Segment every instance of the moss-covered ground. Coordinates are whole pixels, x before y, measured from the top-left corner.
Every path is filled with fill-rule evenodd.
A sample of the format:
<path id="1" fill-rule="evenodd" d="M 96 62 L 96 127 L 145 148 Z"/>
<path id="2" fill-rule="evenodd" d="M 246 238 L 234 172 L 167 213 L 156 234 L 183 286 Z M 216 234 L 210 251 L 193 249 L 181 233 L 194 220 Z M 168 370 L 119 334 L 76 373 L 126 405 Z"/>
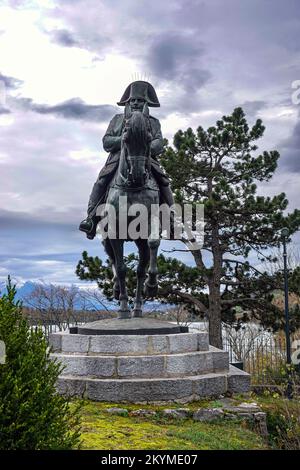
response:
<path id="1" fill-rule="evenodd" d="M 180 419 L 168 418 L 161 415 L 144 417 L 131 416 L 130 412 L 140 408 L 158 411 L 167 408 L 175 408 L 182 407 L 182 405 L 168 406 L 135 405 L 92 402 L 83 402 L 82 411 L 82 448 L 98 450 L 128 450 L 132 449 L 149 450 L 232 450 L 255 449 L 266 449 L 267 445 L 257 433 L 247 427 L 245 423 L 240 420 L 226 421 L 221 420 L 211 423 L 196 422 L 191 419 Z M 194 409 L 207 406 L 214 407 L 221 406 L 217 401 L 202 401 L 187 405 L 189 409 Z M 123 407 L 129 410 L 128 415 L 122 416 L 109 414 L 105 410 L 112 407 Z"/>

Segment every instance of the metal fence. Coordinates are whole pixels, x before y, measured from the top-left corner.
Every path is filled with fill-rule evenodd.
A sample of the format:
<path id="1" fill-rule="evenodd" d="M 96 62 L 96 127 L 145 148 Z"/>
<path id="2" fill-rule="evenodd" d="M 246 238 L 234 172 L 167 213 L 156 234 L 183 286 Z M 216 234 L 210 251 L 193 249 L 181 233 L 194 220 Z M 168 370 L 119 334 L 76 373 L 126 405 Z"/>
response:
<path id="1" fill-rule="evenodd" d="M 38 316 L 32 317 L 27 316 L 27 319 L 32 329 L 41 328 L 48 339 L 50 334 L 58 332 L 64 332 L 68 331 L 70 327 L 80 326 L 88 322 L 96 321 L 107 318 L 114 317 L 115 315 L 113 311 L 108 312 L 94 311 L 86 311 L 84 312 L 76 312 L 69 316 L 57 314 L 56 315 L 52 315 L 47 312 Z"/>
<path id="2" fill-rule="evenodd" d="M 62 332 L 67 332 L 71 326 L 72 327 L 79 326 L 84 324 L 87 322 L 76 322 L 72 323 L 68 322 L 62 322 L 58 323 L 50 322 L 44 322 L 39 324 L 33 325 L 31 325 L 31 329 L 35 330 L 39 329 L 43 329 L 42 330 L 47 339 L 49 339 L 49 335 L 53 333 Z"/>
<path id="3" fill-rule="evenodd" d="M 253 326 L 245 327 L 244 331 L 235 333 L 225 328 L 223 334 L 223 348 L 229 352 L 229 358 L 231 363 L 239 362 L 243 362 L 243 369 L 247 372 L 251 374 L 251 380 L 253 385 L 267 385 L 279 382 L 285 373 L 286 357 L 286 343 L 284 334 L 281 332 L 275 334 L 264 330 L 260 330 L 258 327 L 253 329 Z M 299 332 L 292 336 L 292 341 L 300 337 Z"/>
<path id="4" fill-rule="evenodd" d="M 241 325 L 237 330 L 234 326 L 223 324 L 222 329 L 223 347 L 229 354 L 229 360 L 231 364 L 242 363 L 243 370 L 251 374 L 251 380 L 253 385 L 269 385 L 275 383 L 280 383 L 285 372 L 286 358 L 286 353 L 285 336 L 284 332 L 273 333 L 264 329 L 258 324 L 253 322 Z M 208 321 L 190 322 L 188 325 L 191 331 L 201 331 L 208 332 Z M 291 337 L 292 345 L 294 340 L 300 345 L 300 330 Z"/>

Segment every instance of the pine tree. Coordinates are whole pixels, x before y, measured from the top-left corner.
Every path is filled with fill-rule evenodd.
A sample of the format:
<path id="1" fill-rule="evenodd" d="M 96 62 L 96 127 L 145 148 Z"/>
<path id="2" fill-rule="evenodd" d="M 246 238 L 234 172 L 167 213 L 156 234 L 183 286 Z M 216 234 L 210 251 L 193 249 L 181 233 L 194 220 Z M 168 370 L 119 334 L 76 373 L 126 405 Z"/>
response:
<path id="1" fill-rule="evenodd" d="M 237 307 L 261 311 L 272 305 L 270 295 L 274 288 L 273 281 L 266 273 L 260 272 L 249 261 L 249 256 L 256 253 L 259 259 L 271 259 L 267 249 L 280 246 L 281 240 L 280 230 L 287 227 L 291 236 L 300 226 L 300 210 L 295 210 L 292 214 L 284 215 L 288 202 L 283 192 L 271 198 L 257 195 L 257 183 L 268 183 L 276 169 L 279 156 L 277 151 L 265 151 L 258 155 L 256 141 L 262 138 L 265 128 L 259 118 L 251 129 L 241 108 L 236 108 L 231 115 L 225 116 L 206 131 L 200 126 L 195 132 L 189 127 L 186 131 L 179 131 L 175 134 L 173 147 L 167 145 L 160 160 L 171 180 L 171 185 L 178 203 L 203 203 L 205 213 L 205 234 L 203 249 L 192 251 L 199 274 L 209 289 L 209 305 L 208 309 L 210 341 L 215 347 L 222 347 L 221 321 L 223 312 L 231 313 Z M 204 261 L 203 251 L 208 254 L 209 261 Z"/>

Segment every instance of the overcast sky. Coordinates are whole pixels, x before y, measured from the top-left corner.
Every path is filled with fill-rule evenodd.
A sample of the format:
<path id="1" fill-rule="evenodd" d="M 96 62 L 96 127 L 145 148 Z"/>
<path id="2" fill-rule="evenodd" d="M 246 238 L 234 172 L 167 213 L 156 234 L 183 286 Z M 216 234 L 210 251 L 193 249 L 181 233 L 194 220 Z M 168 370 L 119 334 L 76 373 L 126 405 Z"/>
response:
<path id="1" fill-rule="evenodd" d="M 102 137 L 112 116 L 121 111 L 116 104 L 127 85 L 136 78 L 148 80 L 155 86 L 162 108 L 153 108 L 153 115 L 160 119 L 164 136 L 170 139 L 179 128 L 213 125 L 219 117 L 242 104 L 251 125 L 259 117 L 263 119 L 267 131 L 259 146 L 261 150 L 279 149 L 281 160 L 275 178 L 261 189 L 262 193 L 272 195 L 285 190 L 291 208 L 300 207 L 299 194 L 300 172 L 300 142 L 299 105 L 292 103 L 292 83 L 300 78 L 300 2 L 296 0 L 150 0 L 62 0 L 0 1 L 0 280 L 4 280 L 9 273 L 17 280 L 42 279 L 48 281 L 69 283 L 77 281 L 74 270 L 81 253 L 86 248 L 90 254 L 104 256 L 99 240 L 89 241 L 77 228 L 85 213 L 88 197 L 95 179 L 107 157 L 102 147 Z"/>

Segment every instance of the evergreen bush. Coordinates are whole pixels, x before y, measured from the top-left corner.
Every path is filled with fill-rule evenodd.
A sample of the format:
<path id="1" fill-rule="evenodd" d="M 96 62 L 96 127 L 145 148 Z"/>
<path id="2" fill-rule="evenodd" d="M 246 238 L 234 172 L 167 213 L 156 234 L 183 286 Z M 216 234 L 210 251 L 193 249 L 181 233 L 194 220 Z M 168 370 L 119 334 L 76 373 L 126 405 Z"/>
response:
<path id="1" fill-rule="evenodd" d="M 50 352 L 46 338 L 40 328 L 32 329 L 22 315 L 22 306 L 20 302 L 15 300 L 16 289 L 8 278 L 7 291 L 0 299 L 0 339 L 5 343 L 6 351 L 6 359 L 4 364 L 0 364 L 0 448 L 8 450 L 21 449 L 31 450 L 44 449 L 70 449 L 79 447 L 80 435 L 79 405 L 72 405 L 69 399 L 60 395 L 56 391 L 55 385 L 63 367 L 56 361 L 50 360 Z"/>

